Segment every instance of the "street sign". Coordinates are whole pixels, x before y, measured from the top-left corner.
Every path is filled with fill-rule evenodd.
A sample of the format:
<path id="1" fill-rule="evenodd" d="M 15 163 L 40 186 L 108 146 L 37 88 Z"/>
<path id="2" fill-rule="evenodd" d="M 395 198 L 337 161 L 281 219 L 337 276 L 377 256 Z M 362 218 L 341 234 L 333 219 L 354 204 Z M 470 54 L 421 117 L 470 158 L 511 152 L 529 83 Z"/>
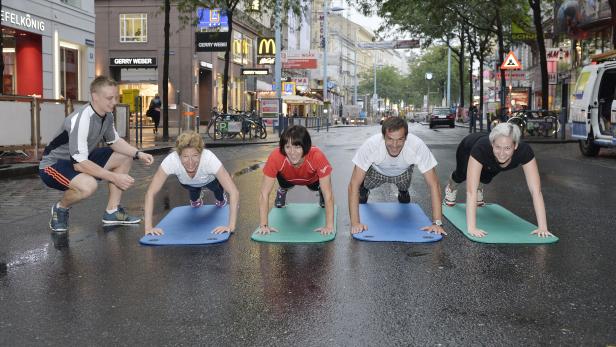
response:
<path id="1" fill-rule="evenodd" d="M 411 39 L 409 40 L 396 40 L 392 41 L 370 42 L 358 42 L 357 47 L 365 49 L 403 49 L 418 48 L 420 43 L 418 39 Z"/>
<path id="2" fill-rule="evenodd" d="M 501 66 L 501 70 L 518 70 L 522 69 L 522 66 L 512 50 L 509 53 L 503 62 Z"/>

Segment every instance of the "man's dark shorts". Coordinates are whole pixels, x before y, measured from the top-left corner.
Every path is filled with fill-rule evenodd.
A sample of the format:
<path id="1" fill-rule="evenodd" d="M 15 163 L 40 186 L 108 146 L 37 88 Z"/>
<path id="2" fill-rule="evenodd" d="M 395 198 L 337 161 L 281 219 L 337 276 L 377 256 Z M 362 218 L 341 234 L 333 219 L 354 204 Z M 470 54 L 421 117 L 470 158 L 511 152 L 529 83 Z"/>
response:
<path id="1" fill-rule="evenodd" d="M 39 170 L 39 175 L 43 181 L 48 187 L 63 191 L 67 190 L 72 179 L 80 173 L 74 169 L 73 164 L 71 160 L 59 160 L 55 164 Z M 102 167 L 104 167 L 114 151 L 109 147 L 103 147 L 101 148 L 97 148 L 92 151 L 88 157 L 89 160 Z"/>

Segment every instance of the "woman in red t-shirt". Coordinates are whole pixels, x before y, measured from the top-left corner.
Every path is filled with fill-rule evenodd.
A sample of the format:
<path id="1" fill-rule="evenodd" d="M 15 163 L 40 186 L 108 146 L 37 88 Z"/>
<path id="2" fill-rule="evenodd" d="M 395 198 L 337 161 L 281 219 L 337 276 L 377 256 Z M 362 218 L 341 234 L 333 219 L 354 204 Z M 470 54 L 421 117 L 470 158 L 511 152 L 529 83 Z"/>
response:
<path id="1" fill-rule="evenodd" d="M 331 176 L 332 168 L 328 160 L 320 149 L 312 145 L 310 136 L 305 126 L 295 125 L 286 129 L 280 137 L 279 148 L 273 151 L 270 155 L 263 170 L 264 174 L 259 198 L 260 206 L 260 224 L 258 233 L 267 234 L 276 230 L 268 225 L 269 196 L 275 182 L 278 181 L 279 187 L 276 194 L 275 205 L 279 209 L 286 205 L 286 192 L 296 185 L 302 185 L 313 191 L 318 191 L 320 196 L 320 206 L 325 208 L 326 214 L 326 225 L 315 230 L 323 234 L 333 233 L 334 223 L 334 202 L 331 184 Z"/>

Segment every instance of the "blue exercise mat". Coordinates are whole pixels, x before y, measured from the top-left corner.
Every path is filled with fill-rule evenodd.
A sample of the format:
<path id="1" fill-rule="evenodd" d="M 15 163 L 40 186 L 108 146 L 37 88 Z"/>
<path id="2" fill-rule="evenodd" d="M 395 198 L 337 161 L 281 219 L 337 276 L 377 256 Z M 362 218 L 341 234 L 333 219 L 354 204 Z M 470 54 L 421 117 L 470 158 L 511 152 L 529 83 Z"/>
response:
<path id="1" fill-rule="evenodd" d="M 221 208 L 211 205 L 205 205 L 198 208 L 194 208 L 190 206 L 180 206 L 173 209 L 155 226 L 164 230 L 164 235 L 145 235 L 140 239 L 140 243 L 146 245 L 194 245 L 218 243 L 227 241 L 230 237 L 230 233 L 213 234 L 212 231 L 215 227 L 223 225 L 228 225 L 229 211 L 228 206 Z"/>
<path id="2" fill-rule="evenodd" d="M 384 203 L 369 203 L 360 205 L 359 209 L 361 222 L 369 227 L 367 231 L 351 235 L 356 239 L 364 241 L 386 241 L 416 243 L 425 243 L 438 241 L 442 239 L 441 235 L 436 234 L 423 231 L 419 228 L 431 225 L 432 221 L 428 218 L 421 208 L 416 204 Z"/>

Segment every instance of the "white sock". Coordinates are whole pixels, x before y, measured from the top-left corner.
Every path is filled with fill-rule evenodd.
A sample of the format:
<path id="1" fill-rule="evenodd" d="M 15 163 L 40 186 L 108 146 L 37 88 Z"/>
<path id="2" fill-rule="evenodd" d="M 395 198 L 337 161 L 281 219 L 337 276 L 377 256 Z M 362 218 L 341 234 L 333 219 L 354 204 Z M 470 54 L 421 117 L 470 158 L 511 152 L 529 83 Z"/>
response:
<path id="1" fill-rule="evenodd" d="M 111 214 L 115 213 L 118 209 L 116 208 L 112 210 L 106 210 L 106 213 Z"/>

